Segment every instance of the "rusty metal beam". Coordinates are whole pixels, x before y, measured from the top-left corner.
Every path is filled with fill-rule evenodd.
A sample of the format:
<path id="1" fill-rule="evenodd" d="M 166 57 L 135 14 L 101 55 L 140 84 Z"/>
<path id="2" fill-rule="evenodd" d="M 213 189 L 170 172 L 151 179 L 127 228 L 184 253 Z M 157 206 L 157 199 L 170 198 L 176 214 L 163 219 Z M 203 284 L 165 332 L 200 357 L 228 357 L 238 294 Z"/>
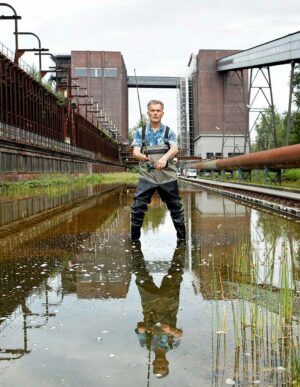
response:
<path id="1" fill-rule="evenodd" d="M 300 144 L 296 144 L 259 152 L 223 159 L 205 161 L 192 165 L 199 170 L 233 170 L 241 168 L 242 169 L 264 169 L 265 167 L 274 168 L 300 168 Z"/>

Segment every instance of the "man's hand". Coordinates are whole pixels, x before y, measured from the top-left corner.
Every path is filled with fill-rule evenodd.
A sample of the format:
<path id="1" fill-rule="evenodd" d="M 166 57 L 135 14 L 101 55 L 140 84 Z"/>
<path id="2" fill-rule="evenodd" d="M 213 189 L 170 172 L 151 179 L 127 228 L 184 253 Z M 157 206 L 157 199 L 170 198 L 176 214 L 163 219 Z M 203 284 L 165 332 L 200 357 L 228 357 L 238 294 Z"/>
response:
<path id="1" fill-rule="evenodd" d="M 134 158 L 140 161 L 150 161 L 150 157 L 146 156 L 145 154 L 141 153 L 141 148 L 139 147 L 134 147 L 133 152 L 133 154 Z"/>
<path id="2" fill-rule="evenodd" d="M 141 154 L 141 161 L 149 161 L 152 159 L 150 157 L 145 155 Z"/>
<path id="3" fill-rule="evenodd" d="M 157 161 L 156 165 L 156 169 L 160 170 L 166 167 L 168 159 L 164 156 L 162 157 Z"/>

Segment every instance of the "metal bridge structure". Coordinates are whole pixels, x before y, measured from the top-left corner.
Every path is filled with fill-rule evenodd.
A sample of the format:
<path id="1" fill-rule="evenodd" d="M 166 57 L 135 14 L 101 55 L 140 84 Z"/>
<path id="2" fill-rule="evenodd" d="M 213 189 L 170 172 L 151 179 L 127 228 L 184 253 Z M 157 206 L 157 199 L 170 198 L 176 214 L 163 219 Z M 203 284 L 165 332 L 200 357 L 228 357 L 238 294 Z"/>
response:
<path id="1" fill-rule="evenodd" d="M 150 76 L 128 76 L 127 79 L 127 84 L 128 88 L 134 88 L 138 85 L 139 88 L 154 88 L 175 89 L 180 88 L 180 78 L 178 77 Z"/>
<path id="2" fill-rule="evenodd" d="M 245 138 L 248 143 L 250 149 L 250 135 L 258 120 L 264 113 L 264 109 L 255 106 L 256 100 L 261 95 L 267 103 L 268 107 L 272 113 L 273 123 L 272 129 L 274 140 L 274 146 L 278 145 L 273 93 L 270 71 L 270 67 L 286 64 L 290 64 L 290 80 L 294 77 L 295 64 L 300 63 L 300 31 L 294 33 L 265 43 L 229 56 L 217 60 L 216 67 L 219 73 L 227 74 L 227 79 L 229 79 L 231 74 L 237 74 L 240 78 L 244 70 L 250 70 L 249 86 L 244 96 L 247 108 L 251 111 L 257 113 L 257 117 L 254 122 L 251 128 L 249 128 L 249 119 L 246 129 Z M 289 139 L 291 124 L 291 114 L 293 91 L 293 82 L 290 81 L 286 133 L 286 145 L 289 145 Z M 261 80 L 258 82 L 259 75 Z"/>

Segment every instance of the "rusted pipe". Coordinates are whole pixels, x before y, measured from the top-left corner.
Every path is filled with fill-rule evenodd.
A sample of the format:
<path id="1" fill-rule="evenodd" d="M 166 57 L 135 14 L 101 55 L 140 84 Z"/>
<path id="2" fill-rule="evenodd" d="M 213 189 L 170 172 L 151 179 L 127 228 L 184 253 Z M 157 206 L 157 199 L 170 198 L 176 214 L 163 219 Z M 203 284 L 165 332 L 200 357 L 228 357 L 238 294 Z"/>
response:
<path id="1" fill-rule="evenodd" d="M 264 169 L 265 167 L 274 168 L 296 168 L 300 167 L 300 143 L 295 145 L 291 145 L 264 151 L 257 152 L 229 158 L 206 161 L 192 165 L 193 167 L 202 170 L 232 170 L 241 168 L 242 169 Z"/>

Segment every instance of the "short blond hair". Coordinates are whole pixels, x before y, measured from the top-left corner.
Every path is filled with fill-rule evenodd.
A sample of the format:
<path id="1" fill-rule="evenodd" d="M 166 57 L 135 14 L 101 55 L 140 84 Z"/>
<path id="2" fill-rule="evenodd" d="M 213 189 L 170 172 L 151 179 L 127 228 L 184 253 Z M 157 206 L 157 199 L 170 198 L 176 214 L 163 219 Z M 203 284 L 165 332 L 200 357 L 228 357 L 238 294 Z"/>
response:
<path id="1" fill-rule="evenodd" d="M 154 100 L 150 100 L 147 105 L 148 112 L 149 110 L 151 105 L 153 105 L 157 104 L 161 105 L 163 111 L 164 109 L 164 103 L 162 101 L 153 99 Z"/>

